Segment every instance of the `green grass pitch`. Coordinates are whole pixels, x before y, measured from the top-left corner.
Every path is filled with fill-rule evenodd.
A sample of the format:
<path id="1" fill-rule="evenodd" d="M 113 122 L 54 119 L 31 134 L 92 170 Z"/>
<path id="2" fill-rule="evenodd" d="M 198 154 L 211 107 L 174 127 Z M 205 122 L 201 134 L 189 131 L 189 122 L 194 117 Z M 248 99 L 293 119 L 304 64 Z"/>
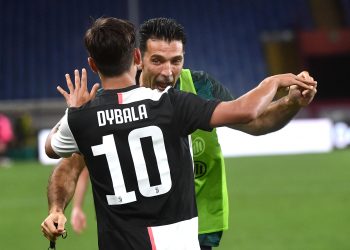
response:
<path id="1" fill-rule="evenodd" d="M 350 149 L 324 154 L 277 156 L 247 157 L 226 159 L 230 204 L 230 219 L 229 230 L 224 232 L 222 244 L 217 250 L 349 250 L 350 243 L 348 239 L 350 234 Z M 47 214 L 46 186 L 52 167 L 42 166 L 36 162 L 15 162 L 12 168 L 4 169 L 0 168 L 0 249 L 9 250 L 48 249 L 48 241 L 41 235 L 40 224 Z M 88 218 L 88 229 L 81 235 L 75 234 L 67 222 L 68 237 L 64 240 L 58 239 L 57 250 L 97 249 L 96 225 L 90 188 L 85 207 Z M 67 207 L 67 214 L 69 219 L 70 207 Z"/>

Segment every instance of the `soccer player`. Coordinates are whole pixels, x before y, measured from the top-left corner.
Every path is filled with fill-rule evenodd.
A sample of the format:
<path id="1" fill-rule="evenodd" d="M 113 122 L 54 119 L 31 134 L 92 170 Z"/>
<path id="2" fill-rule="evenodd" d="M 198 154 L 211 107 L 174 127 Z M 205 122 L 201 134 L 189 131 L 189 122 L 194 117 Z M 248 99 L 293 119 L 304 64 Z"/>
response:
<path id="1" fill-rule="evenodd" d="M 135 48 L 135 32 L 132 24 L 126 21 L 114 18 L 99 18 L 85 34 L 85 42 L 89 55 L 89 66 L 100 75 L 103 92 L 91 101 L 97 89 L 96 84 L 90 94 L 87 90 L 86 72 L 83 68 L 81 80 L 77 69 L 75 73 L 75 85 L 71 84 L 70 77 L 66 76 L 69 89 L 69 102 L 71 106 L 67 113 L 53 129 L 49 136 L 45 148 L 49 157 L 70 157 L 74 153 L 82 154 L 89 170 L 92 184 L 98 228 L 99 249 L 199 249 L 196 206 L 195 201 L 192 162 L 188 140 L 188 135 L 197 129 L 210 130 L 214 127 L 247 123 L 261 115 L 273 99 L 278 89 L 297 85 L 301 94 L 306 96 L 311 93 L 317 83 L 292 74 L 279 75 L 266 78 L 256 88 L 234 101 L 222 102 L 215 100 L 208 101 L 189 93 L 182 93 L 170 87 L 161 92 L 137 86 L 134 81 L 141 58 L 139 50 Z M 65 169 L 56 169 L 51 176 L 48 189 L 49 215 L 42 224 L 42 230 L 47 239 L 54 240 L 63 232 L 66 220 L 64 209 L 72 195 L 82 164 L 75 164 L 68 174 Z"/>
<path id="2" fill-rule="evenodd" d="M 174 20 L 166 18 L 155 18 L 146 21 L 141 25 L 139 30 L 142 71 L 137 72 L 136 82 L 143 86 L 162 91 L 170 85 L 180 90 L 193 93 L 207 99 L 218 99 L 224 101 L 232 100 L 233 98 L 229 91 L 210 75 L 202 71 L 195 71 L 183 68 L 186 39 L 183 27 Z M 228 229 L 228 202 L 224 162 L 215 129 L 210 132 L 198 130 L 191 134 L 194 154 L 195 176 L 195 185 L 199 224 L 199 238 L 201 249 L 210 249 L 214 246 L 218 246 L 222 236 L 222 231 Z M 293 95 L 293 91 L 288 95 L 269 105 L 268 109 L 257 119 L 247 124 L 234 127 L 250 134 L 259 135 L 278 130 L 282 127 L 304 106 L 310 103 L 316 91 L 306 97 Z M 71 220 L 72 227 L 77 232 L 81 232 L 86 224 L 86 218 L 82 208 L 84 195 L 88 181 L 88 171 L 84 169 L 79 179 L 73 201 Z M 71 164 L 69 159 L 65 159 L 58 164 Z M 312 78 L 305 72 L 299 74 L 306 78 Z M 198 147 L 198 143 L 203 143 L 204 147 Z"/>

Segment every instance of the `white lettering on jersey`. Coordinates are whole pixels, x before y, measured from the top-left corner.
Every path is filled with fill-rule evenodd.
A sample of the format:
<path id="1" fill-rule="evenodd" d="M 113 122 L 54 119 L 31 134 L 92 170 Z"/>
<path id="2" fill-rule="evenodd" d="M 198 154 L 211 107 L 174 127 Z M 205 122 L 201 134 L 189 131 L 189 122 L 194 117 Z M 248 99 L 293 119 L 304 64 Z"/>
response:
<path id="1" fill-rule="evenodd" d="M 155 126 L 150 126 L 146 127 L 140 128 L 131 131 L 128 137 L 128 141 L 131 149 L 131 155 L 133 160 L 136 173 L 137 181 L 140 193 L 145 197 L 149 197 L 158 196 L 169 192 L 172 186 L 172 182 L 169 164 L 164 142 L 163 134 L 160 128 Z M 114 194 L 107 194 L 106 197 L 109 205 L 118 205 L 130 203 L 136 201 L 135 191 L 127 191 L 123 176 L 122 167 L 116 147 L 114 136 L 110 134 L 102 137 L 102 144 L 96 145 L 91 147 L 93 155 L 96 156 L 105 155 L 107 160 L 108 165 L 113 185 Z M 158 185 L 151 186 L 147 170 L 145 158 L 142 147 L 141 139 L 146 137 L 151 137 L 154 149 L 161 183 Z"/>
<path id="2" fill-rule="evenodd" d="M 106 118 L 104 112 L 105 111 L 98 111 L 97 114 L 98 122 L 99 126 L 102 126 L 106 125 Z"/>
<path id="3" fill-rule="evenodd" d="M 138 105 L 140 106 L 121 109 L 111 109 L 107 110 L 97 111 L 97 119 L 99 127 L 103 126 L 117 124 L 127 123 L 136 121 L 148 118 L 147 110 L 145 104 Z"/>

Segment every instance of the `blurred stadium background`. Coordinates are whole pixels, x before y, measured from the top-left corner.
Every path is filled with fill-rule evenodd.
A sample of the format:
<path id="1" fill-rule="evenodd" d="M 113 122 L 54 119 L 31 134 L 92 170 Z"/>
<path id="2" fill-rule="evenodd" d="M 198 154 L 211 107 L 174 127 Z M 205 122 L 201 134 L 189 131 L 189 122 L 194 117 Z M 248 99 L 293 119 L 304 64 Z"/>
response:
<path id="1" fill-rule="evenodd" d="M 298 143 L 303 144 L 309 140 L 328 137 L 328 147 L 318 152 L 311 149 L 291 154 L 284 152 L 276 156 L 272 150 L 257 156 L 252 152 L 245 154 L 226 154 L 229 190 L 231 207 L 230 228 L 224 235 L 224 241 L 220 249 L 264 249 L 268 250 L 281 249 L 331 249 L 350 250 L 350 243 L 347 237 L 350 233 L 350 170 L 350 98 L 348 73 L 350 68 L 350 0 L 296 0 L 292 1 L 274 0 L 204 0 L 200 1 L 188 0 L 167 1 L 155 0 L 102 0 L 98 1 L 36 0 L 0 0 L 0 83 L 0 112 L 9 116 L 14 126 L 16 138 L 12 143 L 8 153 L 13 161 L 12 168 L 0 169 L 0 249 L 47 249 L 47 242 L 40 234 L 40 223 L 47 214 L 46 195 L 46 183 L 52 167 L 42 165 L 38 160 L 38 136 L 40 131 L 52 127 L 63 114 L 65 107 L 64 101 L 56 90 L 58 84 L 65 86 L 64 74 L 73 72 L 75 68 L 88 67 L 82 37 L 91 17 L 112 16 L 129 19 L 137 25 L 149 18 L 163 16 L 173 18 L 184 25 L 188 38 L 185 61 L 185 67 L 197 70 L 205 70 L 226 85 L 237 97 L 256 85 L 268 75 L 287 72 L 296 73 L 307 69 L 319 82 L 317 97 L 312 104 L 297 115 L 296 120 L 311 121 L 326 120 L 330 125 L 327 130 L 320 130 L 316 122 L 313 130 L 317 138 L 304 136 Z M 59 242 L 58 249 L 96 249 L 96 233 L 91 194 L 87 200 L 89 228 L 82 236 L 75 235 L 70 229 L 68 238 Z M 276 139 L 280 146 L 289 140 L 291 135 L 284 134 Z M 89 70 L 90 85 L 99 81 Z M 302 126 L 296 134 L 300 134 L 304 130 Z"/>

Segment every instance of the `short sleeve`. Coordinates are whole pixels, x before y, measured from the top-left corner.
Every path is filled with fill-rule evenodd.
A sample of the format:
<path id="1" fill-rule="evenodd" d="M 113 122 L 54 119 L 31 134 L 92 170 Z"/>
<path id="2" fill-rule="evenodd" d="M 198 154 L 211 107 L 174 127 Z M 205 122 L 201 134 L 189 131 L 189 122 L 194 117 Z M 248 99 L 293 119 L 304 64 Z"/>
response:
<path id="1" fill-rule="evenodd" d="M 219 100 L 206 100 L 198 96 L 191 93 L 187 93 L 179 91 L 175 89 L 169 90 L 173 104 L 175 115 L 177 125 L 180 130 L 181 134 L 186 135 L 193 133 L 195 130 L 200 129 L 207 131 L 211 131 L 210 122 L 211 117 L 216 107 L 220 102 Z"/>
<path id="2" fill-rule="evenodd" d="M 58 130 L 52 137 L 51 140 L 51 146 L 55 153 L 60 156 L 65 158 L 69 157 L 74 153 L 79 151 L 77 144 L 69 127 L 67 113 L 62 117 L 62 118 L 59 123 Z"/>

